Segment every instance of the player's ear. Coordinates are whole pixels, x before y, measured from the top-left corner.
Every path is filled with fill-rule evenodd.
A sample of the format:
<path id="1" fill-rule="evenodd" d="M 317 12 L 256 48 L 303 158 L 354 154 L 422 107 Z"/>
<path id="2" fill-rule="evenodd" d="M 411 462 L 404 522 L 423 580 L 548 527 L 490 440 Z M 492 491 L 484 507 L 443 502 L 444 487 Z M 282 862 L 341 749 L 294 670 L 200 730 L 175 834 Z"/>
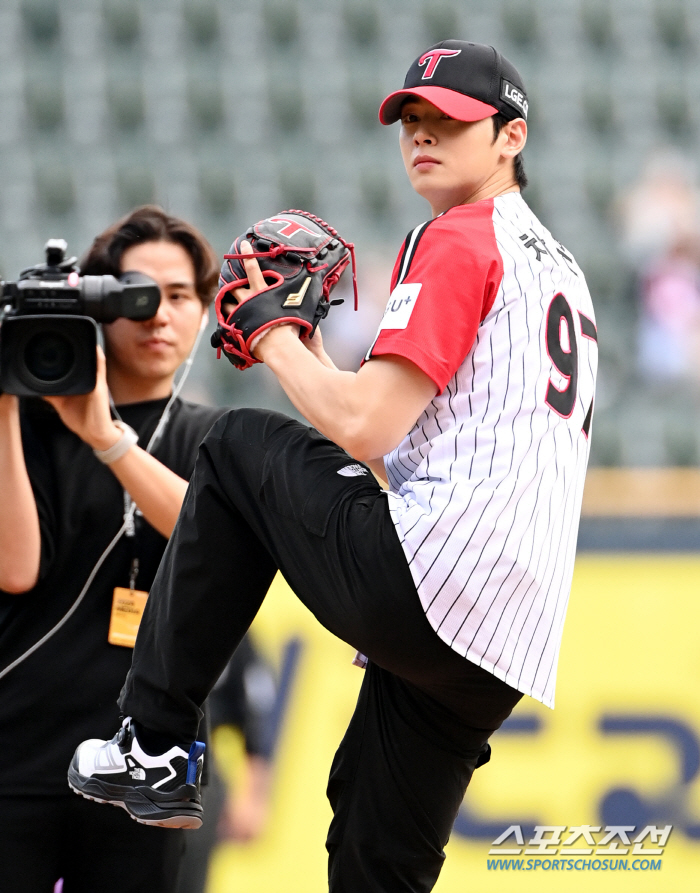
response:
<path id="1" fill-rule="evenodd" d="M 506 123 L 503 127 L 501 133 L 505 134 L 506 138 L 501 149 L 501 154 L 507 158 L 513 158 L 523 150 L 527 139 L 527 122 L 522 118 L 517 118 Z"/>

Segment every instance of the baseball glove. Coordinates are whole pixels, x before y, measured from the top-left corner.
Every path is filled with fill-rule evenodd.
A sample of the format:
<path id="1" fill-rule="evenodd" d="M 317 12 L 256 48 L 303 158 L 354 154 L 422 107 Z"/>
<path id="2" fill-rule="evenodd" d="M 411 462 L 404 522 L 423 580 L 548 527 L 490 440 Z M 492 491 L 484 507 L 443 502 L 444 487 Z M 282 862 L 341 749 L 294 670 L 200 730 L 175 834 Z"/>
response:
<path id="1" fill-rule="evenodd" d="M 242 370 L 259 362 L 252 353 L 256 340 L 268 329 L 278 324 L 291 323 L 299 325 L 300 337 L 312 337 L 320 320 L 327 316 L 330 306 L 343 301 L 330 301 L 329 296 L 346 267 L 352 260 L 355 306 L 357 310 L 354 245 L 343 240 L 334 229 L 318 217 L 302 210 L 289 210 L 256 223 L 234 241 L 230 251 L 224 258 L 215 305 L 218 327 L 211 340 L 220 358 L 222 350 L 230 362 Z M 243 258 L 256 258 L 267 286 L 230 311 L 223 312 L 221 304 L 236 302 L 232 290 L 249 285 Z M 254 249 L 251 255 L 241 253 L 241 245 L 246 239 Z"/>

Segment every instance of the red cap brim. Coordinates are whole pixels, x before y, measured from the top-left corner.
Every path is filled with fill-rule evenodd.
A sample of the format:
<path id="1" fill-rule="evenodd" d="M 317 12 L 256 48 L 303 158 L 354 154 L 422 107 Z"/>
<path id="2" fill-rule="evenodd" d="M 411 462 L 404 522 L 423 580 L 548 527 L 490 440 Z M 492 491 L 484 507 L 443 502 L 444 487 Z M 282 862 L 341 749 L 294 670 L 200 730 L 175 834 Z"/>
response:
<path id="1" fill-rule="evenodd" d="M 459 92 L 438 86 L 421 86 L 397 91 L 389 95 L 383 102 L 379 111 L 379 119 L 381 123 L 387 125 L 392 124 L 399 120 L 401 108 L 406 97 L 417 96 L 424 98 L 450 117 L 463 121 L 478 121 L 492 116 L 498 113 L 498 109 Z"/>

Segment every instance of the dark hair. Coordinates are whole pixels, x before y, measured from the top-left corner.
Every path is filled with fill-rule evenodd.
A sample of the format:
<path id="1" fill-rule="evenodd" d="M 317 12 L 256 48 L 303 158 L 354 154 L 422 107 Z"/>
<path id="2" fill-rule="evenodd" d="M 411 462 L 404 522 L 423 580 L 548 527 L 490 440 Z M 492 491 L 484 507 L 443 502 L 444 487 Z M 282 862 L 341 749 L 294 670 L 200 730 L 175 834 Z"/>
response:
<path id="1" fill-rule="evenodd" d="M 521 152 L 513 158 L 514 166 L 514 175 L 518 186 L 522 191 L 528 184 L 528 179 L 524 169 L 524 165 Z M 494 134 L 494 141 L 498 136 L 503 127 L 510 119 L 506 118 L 503 114 L 498 113 L 492 117 Z"/>
<path id="2" fill-rule="evenodd" d="M 181 245 L 191 258 L 195 273 L 195 290 L 203 305 L 208 306 L 215 297 L 219 271 L 218 258 L 210 244 L 196 228 L 179 218 L 169 215 L 161 208 L 155 205 L 146 205 L 137 208 L 96 237 L 91 247 L 80 263 L 81 272 L 86 275 L 96 275 L 111 274 L 117 277 L 121 274 L 121 262 L 124 252 L 132 246 L 151 241 L 166 241 Z"/>

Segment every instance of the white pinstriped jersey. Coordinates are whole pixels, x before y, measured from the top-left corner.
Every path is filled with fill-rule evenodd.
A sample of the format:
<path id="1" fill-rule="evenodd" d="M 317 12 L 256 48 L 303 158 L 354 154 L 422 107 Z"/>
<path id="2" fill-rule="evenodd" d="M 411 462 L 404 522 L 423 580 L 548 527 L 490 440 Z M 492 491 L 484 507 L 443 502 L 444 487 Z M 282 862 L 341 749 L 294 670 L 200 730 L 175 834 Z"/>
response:
<path id="1" fill-rule="evenodd" d="M 427 618 L 439 636 L 453 649 L 521 691 L 553 707 L 557 662 L 572 576 L 585 473 L 597 362 L 597 337 L 591 300 L 582 272 L 567 250 L 543 227 L 517 192 L 454 209 L 412 231 L 395 269 L 391 297 L 376 340 L 368 355 L 400 354 L 412 360 L 434 379 L 439 392 L 401 444 L 384 459 L 390 484 L 390 509 Z"/>

